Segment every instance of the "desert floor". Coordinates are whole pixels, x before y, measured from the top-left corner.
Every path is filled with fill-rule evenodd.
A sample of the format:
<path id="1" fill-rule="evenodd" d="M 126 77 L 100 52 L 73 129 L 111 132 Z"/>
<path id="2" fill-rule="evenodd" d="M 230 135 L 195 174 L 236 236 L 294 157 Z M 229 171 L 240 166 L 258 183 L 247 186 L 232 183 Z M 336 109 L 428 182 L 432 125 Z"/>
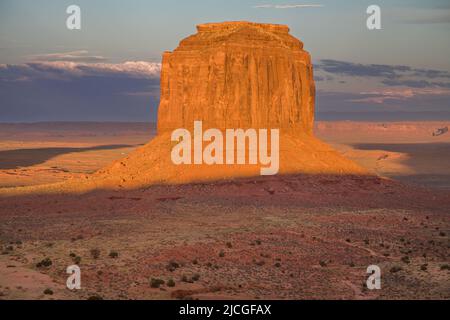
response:
<path id="1" fill-rule="evenodd" d="M 38 194 L 8 197 L 0 195 L 0 299 L 85 299 L 99 297 L 106 299 L 322 299 L 450 299 L 449 235 L 450 229 L 450 133 L 437 137 L 432 136 L 433 130 L 450 125 L 444 122 L 389 123 L 320 122 L 315 130 L 317 136 L 378 176 L 282 176 L 177 186 L 157 186 L 131 191 L 101 190 L 87 194 L 54 195 Z M 92 172 L 129 153 L 154 135 L 154 126 L 147 124 L 42 123 L 38 124 L 0 124 L 0 188 L 46 184 L 61 181 Z M 382 290 L 369 291 L 365 288 L 366 268 L 374 264 L 380 266 L 382 273 Z M 66 267 L 77 263 L 81 268 L 82 290 L 72 292 L 66 289 Z M 159 288 L 151 288 L 151 278 L 165 280 Z M 51 265 L 37 267 L 38 263 L 47 258 Z M 167 286 L 170 279 L 176 286 Z"/>

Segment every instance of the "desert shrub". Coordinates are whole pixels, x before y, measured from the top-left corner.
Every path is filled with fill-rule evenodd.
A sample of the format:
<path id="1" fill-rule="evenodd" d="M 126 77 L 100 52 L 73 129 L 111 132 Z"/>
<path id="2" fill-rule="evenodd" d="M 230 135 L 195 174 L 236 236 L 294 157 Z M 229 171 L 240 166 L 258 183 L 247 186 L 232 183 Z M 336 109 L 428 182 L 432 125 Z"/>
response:
<path id="1" fill-rule="evenodd" d="M 390 273 L 395 273 L 399 272 L 403 270 L 402 268 L 398 266 L 395 266 L 390 269 Z"/>
<path id="2" fill-rule="evenodd" d="M 164 285 L 165 281 L 161 279 L 153 278 L 151 278 L 150 283 L 151 288 L 158 288 L 162 285 Z"/>
<path id="3" fill-rule="evenodd" d="M 43 293 L 46 295 L 53 295 L 54 292 L 50 289 L 48 288 L 46 289 L 45 289 Z"/>
<path id="4" fill-rule="evenodd" d="M 77 265 L 80 264 L 80 263 L 82 259 L 80 256 L 77 256 L 73 258 L 73 262 Z"/>
<path id="5" fill-rule="evenodd" d="M 175 271 L 176 269 L 180 268 L 180 267 L 179 263 L 175 262 L 177 261 L 171 260 L 166 267 L 167 270 L 171 272 Z"/>
<path id="6" fill-rule="evenodd" d="M 176 285 L 174 280 L 173 279 L 169 279 L 167 283 L 167 286 L 170 287 L 175 287 L 175 285 Z"/>
<path id="7" fill-rule="evenodd" d="M 450 270 L 450 265 L 446 264 L 442 265 L 441 265 L 440 269 L 443 270 Z"/>
<path id="8" fill-rule="evenodd" d="M 200 279 L 200 275 L 199 274 L 195 274 L 192 276 L 192 280 L 194 281 L 198 281 Z"/>
<path id="9" fill-rule="evenodd" d="M 224 257 L 225 255 L 225 253 L 222 249 L 219 253 L 219 257 Z"/>
<path id="10" fill-rule="evenodd" d="M 76 254 L 75 253 L 71 253 L 68 255 L 72 258 L 75 258 L 76 256 Z"/>
<path id="11" fill-rule="evenodd" d="M 119 253 L 115 251 L 112 251 L 109 253 L 109 257 L 115 259 L 119 257 Z"/>
<path id="12" fill-rule="evenodd" d="M 407 256 L 405 256 L 401 258 L 401 261 L 405 263 L 405 264 L 409 264 L 410 262 L 410 258 Z"/>
<path id="13" fill-rule="evenodd" d="M 36 267 L 40 268 L 45 267 L 50 267 L 52 264 L 52 260 L 50 258 L 46 258 L 42 260 L 36 264 Z"/>
<path id="14" fill-rule="evenodd" d="M 328 264 L 324 261 L 322 259 L 319 263 L 320 266 L 322 267 L 326 267 L 327 265 Z"/>
<path id="15" fill-rule="evenodd" d="M 91 249 L 90 252 L 91 256 L 93 259 L 97 259 L 99 258 L 101 253 L 99 249 L 97 248 L 93 248 L 95 249 Z"/>

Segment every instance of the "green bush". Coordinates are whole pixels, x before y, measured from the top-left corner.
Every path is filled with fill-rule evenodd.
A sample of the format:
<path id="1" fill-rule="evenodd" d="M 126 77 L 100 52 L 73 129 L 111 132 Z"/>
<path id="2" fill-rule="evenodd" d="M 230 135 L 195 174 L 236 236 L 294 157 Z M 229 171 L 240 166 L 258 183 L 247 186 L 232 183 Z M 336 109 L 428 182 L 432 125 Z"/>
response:
<path id="1" fill-rule="evenodd" d="M 50 289 L 48 288 L 46 289 L 45 289 L 43 293 L 46 295 L 53 295 L 54 292 Z"/>
<path id="2" fill-rule="evenodd" d="M 169 279 L 167 283 L 167 286 L 170 287 L 175 287 L 175 281 L 173 279 Z"/>
<path id="3" fill-rule="evenodd" d="M 161 279 L 152 278 L 150 281 L 150 284 L 151 288 L 158 288 L 162 285 L 164 285 L 165 281 Z"/>
<path id="4" fill-rule="evenodd" d="M 115 259 L 119 257 L 119 253 L 115 251 L 112 251 L 109 253 L 109 257 Z"/>
<path id="5" fill-rule="evenodd" d="M 36 264 L 36 267 L 40 268 L 45 267 L 50 267 L 52 264 L 52 260 L 50 258 L 46 258 Z"/>

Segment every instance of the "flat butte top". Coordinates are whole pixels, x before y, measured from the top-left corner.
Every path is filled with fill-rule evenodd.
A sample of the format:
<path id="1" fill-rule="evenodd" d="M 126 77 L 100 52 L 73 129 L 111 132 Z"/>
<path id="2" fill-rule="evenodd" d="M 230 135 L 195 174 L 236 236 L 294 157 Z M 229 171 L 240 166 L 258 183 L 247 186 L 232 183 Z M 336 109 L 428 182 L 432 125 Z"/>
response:
<path id="1" fill-rule="evenodd" d="M 187 38 L 181 41 L 179 47 L 174 51 L 186 51 L 200 49 L 206 47 L 212 47 L 229 44 L 236 44 L 244 46 L 274 47 L 298 50 L 303 50 L 303 43 L 293 36 L 289 34 L 290 28 L 285 25 L 257 23 L 242 21 L 237 22 L 229 22 L 201 24 L 197 26 L 198 33 Z"/>

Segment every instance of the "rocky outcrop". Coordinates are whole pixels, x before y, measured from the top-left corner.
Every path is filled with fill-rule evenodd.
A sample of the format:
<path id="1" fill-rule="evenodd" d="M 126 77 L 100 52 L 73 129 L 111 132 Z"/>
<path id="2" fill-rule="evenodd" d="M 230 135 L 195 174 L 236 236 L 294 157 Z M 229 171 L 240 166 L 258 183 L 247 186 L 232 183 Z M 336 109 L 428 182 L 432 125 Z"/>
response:
<path id="1" fill-rule="evenodd" d="M 303 48 L 303 43 L 289 34 L 289 28 L 283 25 L 263 24 L 244 22 L 226 22 L 198 25 L 198 33 L 183 40 L 176 50 L 164 53 L 161 77 L 161 100 L 159 108 L 158 129 L 159 133 L 175 129 L 192 127 L 194 120 L 202 120 L 205 127 L 222 128 L 266 128 L 295 129 L 308 134 L 313 133 L 315 89 L 310 55 Z"/>

